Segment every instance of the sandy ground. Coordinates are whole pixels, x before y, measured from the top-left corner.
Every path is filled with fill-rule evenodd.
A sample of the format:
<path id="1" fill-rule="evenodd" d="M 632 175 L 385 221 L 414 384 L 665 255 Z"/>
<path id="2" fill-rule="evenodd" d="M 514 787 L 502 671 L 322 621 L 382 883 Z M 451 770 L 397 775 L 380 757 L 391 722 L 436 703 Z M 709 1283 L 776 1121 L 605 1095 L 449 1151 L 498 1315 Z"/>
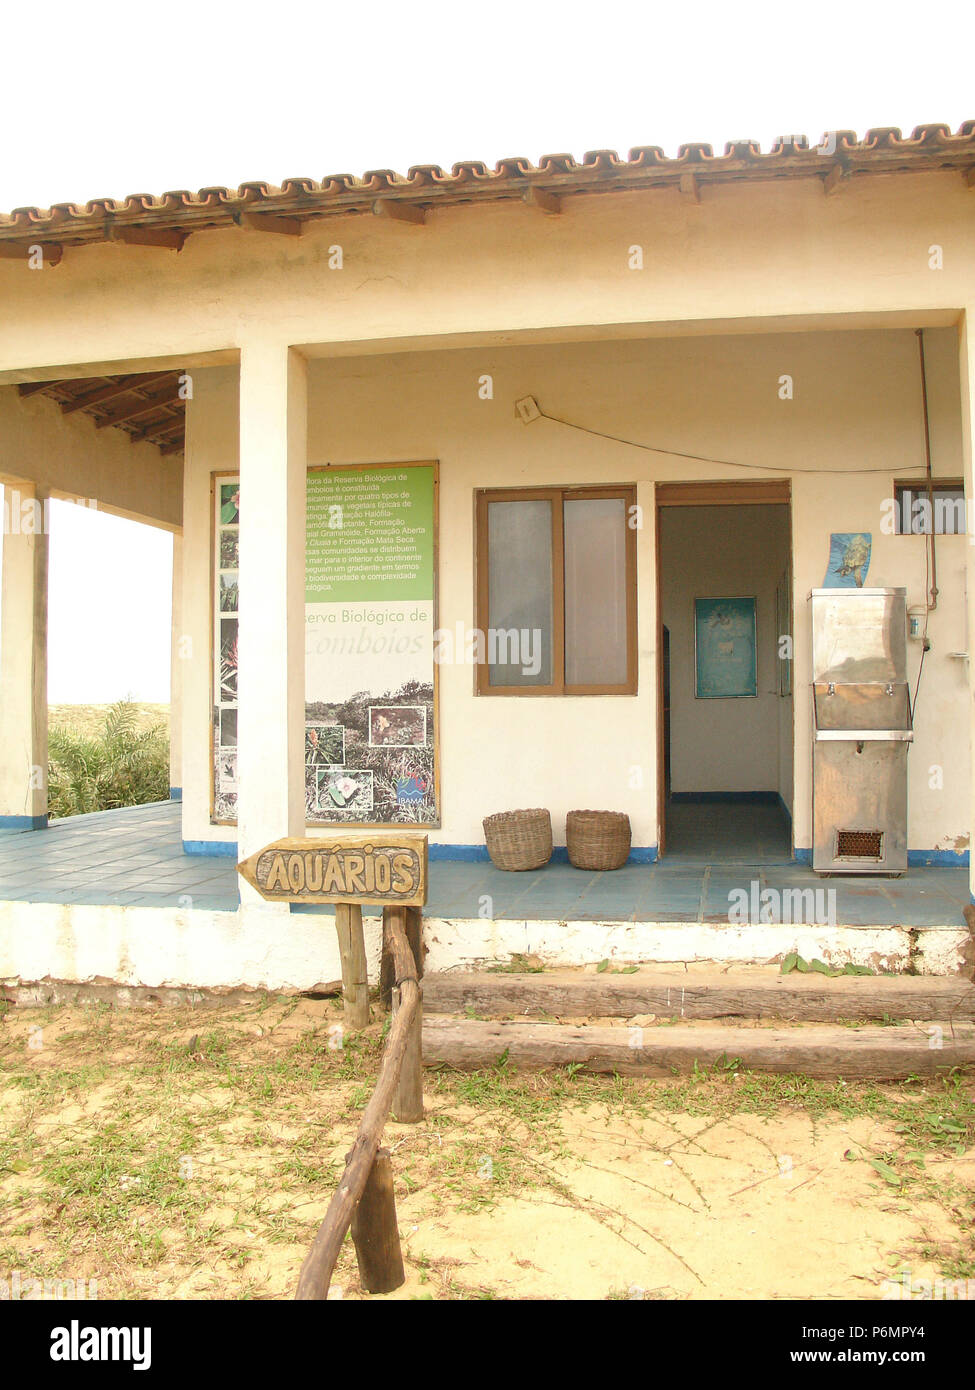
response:
<path id="1" fill-rule="evenodd" d="M 455 1262 L 465 1280 L 492 1284 L 504 1297 L 602 1299 L 609 1297 L 705 1299 L 880 1298 L 895 1268 L 909 1267 L 916 1277 L 936 1277 L 935 1266 L 910 1256 L 912 1246 L 950 1237 L 952 1226 L 937 1205 L 888 1196 L 877 1173 L 864 1162 L 844 1159 L 844 1153 L 871 1151 L 885 1136 L 871 1120 L 813 1126 L 805 1115 L 782 1115 L 771 1121 L 752 1116 L 716 1123 L 679 1116 L 636 1121 L 598 1113 L 569 1112 L 563 1119 L 569 1152 L 553 1162 L 538 1161 L 564 1189 L 503 1201 L 489 1219 L 419 1212 L 409 1200 L 400 1207 L 411 1256 Z M 975 1187 L 975 1162 L 968 1160 L 966 1178 Z"/>
<path id="2" fill-rule="evenodd" d="M 878 1299 L 905 1268 L 916 1279 L 971 1274 L 975 1291 L 975 1088 L 972 1083 L 872 1086 L 726 1074 L 662 1082 L 549 1074 L 512 1075 L 499 1069 L 472 1077 L 428 1072 L 421 1125 L 388 1124 L 407 1280 L 390 1298 L 637 1299 Z M 336 1182 L 376 1074 L 381 1027 L 337 1046 L 341 1009 L 335 1002 L 270 1000 L 260 1006 L 140 1011 L 68 1008 L 6 1011 L 0 1025 L 0 1276 L 97 1278 L 102 1298 L 287 1298 Z M 362 1298 L 353 1249 L 345 1243 L 331 1297 Z"/>

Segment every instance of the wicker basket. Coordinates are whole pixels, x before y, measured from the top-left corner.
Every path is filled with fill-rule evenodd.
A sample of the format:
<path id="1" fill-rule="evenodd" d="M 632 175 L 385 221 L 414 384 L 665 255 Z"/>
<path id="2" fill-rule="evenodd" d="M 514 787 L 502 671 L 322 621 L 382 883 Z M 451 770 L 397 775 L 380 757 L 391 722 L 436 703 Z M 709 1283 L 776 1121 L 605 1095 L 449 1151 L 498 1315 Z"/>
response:
<path id="1" fill-rule="evenodd" d="M 521 871 L 539 868 L 550 861 L 553 846 L 551 820 L 549 810 L 534 808 L 502 812 L 486 817 L 482 822 L 488 851 L 493 864 L 500 869 L 510 871 Z"/>
<path id="2" fill-rule="evenodd" d="M 578 810 L 568 812 L 566 823 L 566 840 L 569 860 L 574 867 L 589 870 L 612 870 L 620 868 L 628 859 L 631 843 L 631 830 L 628 816 L 623 813 L 607 811 Z"/>

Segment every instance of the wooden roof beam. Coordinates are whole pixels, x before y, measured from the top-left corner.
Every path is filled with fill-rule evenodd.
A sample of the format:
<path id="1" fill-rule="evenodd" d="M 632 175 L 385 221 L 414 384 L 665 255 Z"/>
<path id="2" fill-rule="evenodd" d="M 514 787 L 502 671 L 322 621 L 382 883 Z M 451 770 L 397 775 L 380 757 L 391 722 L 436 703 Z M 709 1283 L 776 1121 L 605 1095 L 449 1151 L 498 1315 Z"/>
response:
<path id="1" fill-rule="evenodd" d="M 130 245 L 152 247 L 174 250 L 179 253 L 189 236 L 190 232 L 169 228 L 145 227 L 113 227 L 108 232 L 107 239 Z"/>
<path id="2" fill-rule="evenodd" d="M 63 246 L 59 243 L 37 241 L 28 243 L 5 240 L 0 240 L 0 258 L 4 259 L 21 260 L 27 262 L 32 256 L 32 248 L 41 248 L 43 263 L 48 266 L 55 266 L 60 263 L 63 256 Z"/>
<path id="3" fill-rule="evenodd" d="M 27 383 L 18 385 L 18 391 L 21 398 L 26 398 L 63 384 L 61 381 L 47 381 L 39 383 Z"/>
<path id="4" fill-rule="evenodd" d="M 167 371 L 148 374 L 138 374 L 128 377 L 122 381 L 112 383 L 86 395 L 61 404 L 62 412 L 66 415 L 107 401 L 122 395 L 137 391 L 166 379 L 173 374 L 171 369 Z"/>
<path id="5" fill-rule="evenodd" d="M 130 442 L 135 443 L 148 441 L 153 443 L 168 442 L 168 436 L 175 431 L 181 434 L 185 433 L 185 415 L 181 413 L 176 416 L 150 424 L 135 432 L 130 432 Z"/>
<path id="6" fill-rule="evenodd" d="M 543 190 L 532 185 L 523 193 L 522 198 L 525 204 L 535 208 L 550 216 L 560 215 L 562 211 L 562 199 L 557 195 Z"/>
<path id="7" fill-rule="evenodd" d="M 679 184 L 681 194 L 696 203 L 700 203 L 701 198 L 699 181 L 696 174 L 692 170 L 681 174 Z"/>
<path id="8" fill-rule="evenodd" d="M 267 214 L 242 213 L 239 216 L 239 224 L 249 229 L 264 232 L 297 237 L 301 236 L 304 224 L 301 218 Z"/>
<path id="9" fill-rule="evenodd" d="M 849 171 L 846 165 L 840 161 L 836 161 L 824 177 L 824 191 L 827 196 L 832 195 L 849 175 Z"/>
<path id="10" fill-rule="evenodd" d="M 173 389 L 168 393 L 151 399 L 142 399 L 118 414 L 110 416 L 95 422 L 97 429 L 117 425 L 138 418 L 162 407 L 173 403 L 180 399 L 178 385 L 174 385 Z"/>
<path id="11" fill-rule="evenodd" d="M 177 440 L 166 444 L 160 447 L 160 453 L 164 456 L 177 452 L 181 452 L 184 448 L 184 440 L 181 438 Z"/>
<path id="12" fill-rule="evenodd" d="M 410 203 L 383 198 L 373 201 L 372 210 L 374 214 L 395 221 L 417 225 L 425 225 L 425 212 L 423 208 Z"/>

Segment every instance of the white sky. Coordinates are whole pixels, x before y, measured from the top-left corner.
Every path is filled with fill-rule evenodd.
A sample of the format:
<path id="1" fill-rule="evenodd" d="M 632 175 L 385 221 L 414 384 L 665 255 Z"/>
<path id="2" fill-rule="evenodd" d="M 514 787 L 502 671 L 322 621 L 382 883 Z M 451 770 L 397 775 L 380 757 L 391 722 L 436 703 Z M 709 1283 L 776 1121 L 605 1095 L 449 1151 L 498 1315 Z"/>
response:
<path id="1" fill-rule="evenodd" d="M 51 0 L 43 6 L 8 7 L 3 17 L 0 84 L 8 117 L 0 166 L 0 209 L 172 189 L 388 168 L 517 156 L 658 144 L 673 155 L 680 143 L 755 137 L 766 149 L 776 135 L 805 133 L 815 143 L 826 130 L 942 122 L 954 129 L 975 115 L 975 84 L 971 78 L 975 4 L 842 4 L 824 8 L 779 3 L 678 5 L 510 3 L 321 6 L 300 1 L 257 8 L 205 1 L 161 9 L 132 2 L 72 4 Z M 51 555 L 50 698 L 54 701 L 109 701 L 130 691 L 143 700 L 168 698 L 169 537 L 102 516 L 96 537 L 89 530 L 90 515 L 59 517 Z"/>

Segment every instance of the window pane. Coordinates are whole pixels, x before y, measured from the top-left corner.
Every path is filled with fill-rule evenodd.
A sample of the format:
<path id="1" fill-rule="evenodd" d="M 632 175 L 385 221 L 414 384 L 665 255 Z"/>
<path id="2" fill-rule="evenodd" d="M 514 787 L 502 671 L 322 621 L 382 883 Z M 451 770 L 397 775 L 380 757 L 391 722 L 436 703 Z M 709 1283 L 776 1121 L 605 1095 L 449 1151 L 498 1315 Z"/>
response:
<path id="1" fill-rule="evenodd" d="M 564 507 L 565 595 L 565 676 L 567 685 L 625 685 L 627 678 L 626 515 L 624 498 L 565 500 Z"/>
<path id="2" fill-rule="evenodd" d="M 550 501 L 533 499 L 522 501 L 496 502 L 488 504 L 489 628 L 485 636 L 490 686 L 551 685 L 552 679 L 553 594 L 552 589 L 552 514 Z"/>
<path id="3" fill-rule="evenodd" d="M 964 492 L 962 488 L 934 486 L 933 491 L 933 513 L 926 486 L 922 481 L 914 485 L 897 487 L 897 512 L 898 528 L 901 534 L 930 534 L 932 514 L 935 534 L 964 534 L 966 530 Z"/>

